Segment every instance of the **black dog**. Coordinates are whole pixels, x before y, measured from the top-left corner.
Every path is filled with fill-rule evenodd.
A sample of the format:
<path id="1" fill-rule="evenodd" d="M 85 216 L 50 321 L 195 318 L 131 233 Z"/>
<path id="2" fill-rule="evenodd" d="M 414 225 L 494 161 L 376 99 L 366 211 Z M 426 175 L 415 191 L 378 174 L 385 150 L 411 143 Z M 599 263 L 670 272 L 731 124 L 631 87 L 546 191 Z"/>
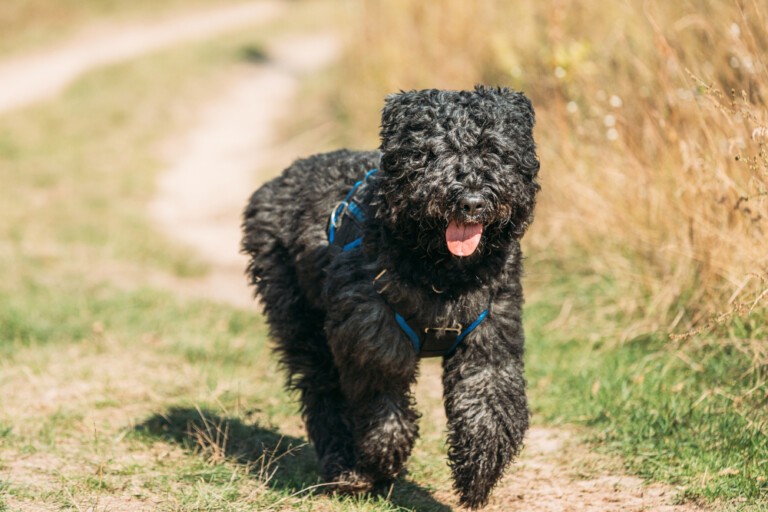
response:
<path id="1" fill-rule="evenodd" d="M 412 91 L 388 96 L 383 109 L 380 152 L 337 151 L 300 160 L 254 193 L 245 212 L 243 250 L 250 255 L 249 276 L 263 300 L 266 316 L 291 388 L 298 390 L 308 434 L 317 451 L 322 477 L 340 492 L 364 492 L 398 477 L 419 434 L 411 387 L 417 375 L 420 356 L 443 355 L 444 406 L 447 414 L 450 465 L 462 505 L 481 508 L 506 467 L 519 452 L 529 420 L 523 373 L 522 256 L 519 242 L 532 218 L 538 186 L 536 178 L 539 167 L 533 137 L 534 111 L 524 94 L 507 89 L 478 86 L 474 91 Z"/>

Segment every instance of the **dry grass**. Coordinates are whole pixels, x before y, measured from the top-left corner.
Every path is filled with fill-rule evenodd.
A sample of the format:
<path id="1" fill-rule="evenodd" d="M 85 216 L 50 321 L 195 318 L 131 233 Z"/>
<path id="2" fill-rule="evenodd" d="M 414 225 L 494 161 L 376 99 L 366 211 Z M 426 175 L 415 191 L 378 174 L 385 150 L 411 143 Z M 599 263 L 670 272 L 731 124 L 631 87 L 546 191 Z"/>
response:
<path id="1" fill-rule="evenodd" d="M 344 63 L 345 85 L 337 94 L 336 105 L 350 128 L 348 137 L 354 144 L 375 145 L 375 128 L 369 121 L 377 117 L 383 95 L 402 89 L 429 87 L 467 88 L 478 82 L 496 83 L 524 90 L 537 106 L 543 190 L 537 220 L 528 238 L 529 254 L 538 259 L 565 259 L 569 267 L 608 277 L 618 283 L 619 296 L 607 298 L 606 311 L 623 315 L 618 337 L 627 339 L 649 330 L 682 333 L 704 328 L 728 330 L 712 320 L 723 314 L 745 312 L 743 304 L 753 304 L 752 313 L 764 307 L 768 261 L 768 149 L 768 70 L 764 50 L 768 45 L 767 7 L 752 0 L 729 2 L 582 2 L 577 5 L 559 0 L 518 2 L 445 0 L 438 9 L 421 2 L 371 0 L 350 5 L 351 46 Z"/>

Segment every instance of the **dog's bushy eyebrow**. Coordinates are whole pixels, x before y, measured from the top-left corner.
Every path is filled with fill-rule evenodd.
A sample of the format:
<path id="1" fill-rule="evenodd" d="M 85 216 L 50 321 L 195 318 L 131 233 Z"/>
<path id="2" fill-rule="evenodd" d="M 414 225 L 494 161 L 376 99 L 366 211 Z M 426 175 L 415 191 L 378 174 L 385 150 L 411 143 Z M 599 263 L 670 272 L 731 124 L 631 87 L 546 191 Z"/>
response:
<path id="1" fill-rule="evenodd" d="M 386 167 L 396 168 L 407 159 L 413 160 L 412 150 L 432 149 L 438 146 L 445 151 L 445 144 L 459 151 L 481 145 L 487 152 L 508 154 L 523 174 L 532 177 L 536 176 L 539 166 L 533 136 L 535 113 L 531 102 L 523 93 L 504 87 L 490 87 L 479 85 L 470 91 L 447 91 L 434 89 L 403 91 L 388 96 L 382 109 L 380 150 L 384 155 L 383 161 Z"/>
<path id="2" fill-rule="evenodd" d="M 513 124 L 525 129 L 531 130 L 535 124 L 535 113 L 531 102 L 523 93 L 504 87 L 495 87 L 478 86 L 472 91 L 447 91 L 432 89 L 404 91 L 386 96 L 381 119 L 382 138 L 393 135 L 396 130 L 401 129 L 418 130 L 420 126 L 425 126 L 434 122 L 437 117 L 451 117 L 451 113 L 444 109 L 458 109 L 481 112 L 485 114 L 492 112 L 499 114 Z M 482 115 L 483 120 L 493 118 L 492 116 Z"/>

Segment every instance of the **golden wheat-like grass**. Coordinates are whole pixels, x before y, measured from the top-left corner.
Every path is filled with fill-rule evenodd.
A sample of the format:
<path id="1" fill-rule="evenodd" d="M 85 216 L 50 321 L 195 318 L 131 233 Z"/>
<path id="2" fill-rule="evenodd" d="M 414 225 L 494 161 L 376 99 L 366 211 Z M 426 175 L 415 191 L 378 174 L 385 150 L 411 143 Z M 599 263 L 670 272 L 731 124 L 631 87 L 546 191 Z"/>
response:
<path id="1" fill-rule="evenodd" d="M 523 89 L 533 100 L 538 112 L 537 138 L 542 162 L 542 191 L 537 219 L 528 238 L 530 255 L 566 255 L 568 263 L 616 279 L 625 298 L 615 304 L 629 321 L 620 332 L 625 338 L 650 329 L 682 333 L 711 326 L 712 315 L 762 310 L 768 265 L 768 112 L 767 5 L 750 0 L 731 2 L 568 2 L 557 0 L 509 2 L 445 0 L 436 5 L 408 0 L 369 0 L 350 4 L 350 45 L 343 64 L 344 82 L 335 101 L 349 128 L 350 142 L 370 146 L 377 138 L 369 119 L 376 119 L 383 95 L 405 88 L 467 88 L 480 81 Z"/>

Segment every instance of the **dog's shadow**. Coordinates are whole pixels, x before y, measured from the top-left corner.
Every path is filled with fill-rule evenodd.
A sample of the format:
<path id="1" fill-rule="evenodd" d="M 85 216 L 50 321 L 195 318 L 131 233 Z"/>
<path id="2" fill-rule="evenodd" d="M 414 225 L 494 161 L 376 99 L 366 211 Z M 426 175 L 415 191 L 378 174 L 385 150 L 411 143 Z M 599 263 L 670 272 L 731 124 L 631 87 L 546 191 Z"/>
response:
<path id="1" fill-rule="evenodd" d="M 323 492 L 323 486 L 318 484 L 317 461 L 313 450 L 304 439 L 283 435 L 276 429 L 270 429 L 255 425 L 246 425 L 241 419 L 233 417 L 223 417 L 209 410 L 189 407 L 173 407 L 162 413 L 157 413 L 134 427 L 134 431 L 144 436 L 162 439 L 180 444 L 186 449 L 192 451 L 213 462 L 233 461 L 246 467 L 252 476 L 266 482 L 270 487 L 294 494 L 318 494 Z M 400 477 L 388 494 L 389 501 L 396 506 L 420 511 L 445 512 L 453 509 L 433 499 L 428 490 L 412 481 Z"/>

